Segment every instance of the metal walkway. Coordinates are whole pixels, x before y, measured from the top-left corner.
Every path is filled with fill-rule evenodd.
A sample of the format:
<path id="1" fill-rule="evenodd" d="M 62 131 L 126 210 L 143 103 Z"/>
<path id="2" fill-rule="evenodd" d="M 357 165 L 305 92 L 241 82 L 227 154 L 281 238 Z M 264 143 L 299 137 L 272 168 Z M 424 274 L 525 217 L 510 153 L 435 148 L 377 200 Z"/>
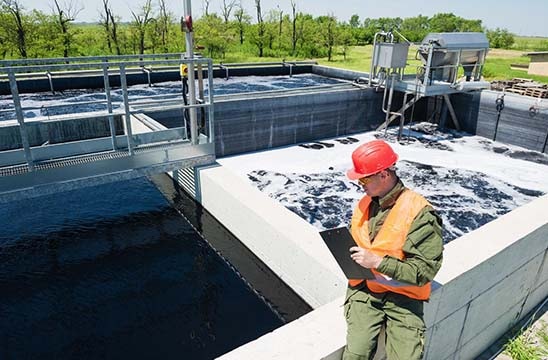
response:
<path id="1" fill-rule="evenodd" d="M 212 90 L 212 63 L 210 59 L 198 58 L 186 59 L 180 54 L 147 55 L 112 57 L 43 59 L 33 61 L 25 60 L 23 66 L 0 66 L 0 73 L 7 74 L 12 95 L 10 106 L 1 106 L 0 115 L 15 117 L 0 121 L 0 202 L 62 191 L 78 187 L 87 186 L 212 163 L 215 159 L 214 139 L 213 96 L 211 90 L 205 97 L 203 82 L 208 81 L 208 88 Z M 104 92 L 93 93 L 90 101 L 77 102 L 63 110 L 63 114 L 49 115 L 49 111 L 66 105 L 48 105 L 47 111 L 43 112 L 44 106 L 22 107 L 17 84 L 18 79 L 27 78 L 33 74 L 65 71 L 66 76 L 85 76 L 85 71 L 102 69 L 104 85 Z M 180 95 L 130 95 L 126 73 L 144 71 L 150 73 L 154 67 L 167 65 L 185 67 L 196 70 L 199 90 L 195 88 L 194 71 L 188 79 L 182 78 Z M 154 119 L 154 113 L 163 109 L 163 103 L 169 99 L 170 107 L 175 103 L 180 110 L 180 127 L 167 129 Z M 113 79 L 118 80 L 120 85 L 116 97 L 110 84 Z M 77 109 L 81 105 L 90 106 L 91 111 L 82 113 Z M 204 120 L 202 126 L 198 127 L 198 111 Z M 33 112 L 39 111 L 42 116 L 24 117 Z M 105 110 L 92 111 L 99 107 Z M 71 106 L 76 112 L 70 112 Z"/>

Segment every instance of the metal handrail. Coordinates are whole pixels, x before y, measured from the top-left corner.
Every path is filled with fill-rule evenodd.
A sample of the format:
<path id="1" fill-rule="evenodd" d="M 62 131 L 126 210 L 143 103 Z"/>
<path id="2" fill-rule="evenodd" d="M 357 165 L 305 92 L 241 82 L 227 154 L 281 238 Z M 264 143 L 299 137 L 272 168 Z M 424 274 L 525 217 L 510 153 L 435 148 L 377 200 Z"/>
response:
<path id="1" fill-rule="evenodd" d="M 105 62 L 86 62 L 88 63 L 69 64 L 46 63 L 38 65 L 21 65 L 8 67 L 17 74 L 25 74 L 35 77 L 45 76 L 45 71 L 49 71 L 53 75 L 64 75 L 65 71 L 61 73 L 59 71 L 69 69 L 80 70 L 82 74 L 88 74 L 100 71 L 100 69 L 93 69 L 99 67 Z M 176 70 L 180 64 L 185 63 L 189 64 L 193 63 L 200 64 L 207 64 L 206 58 L 188 59 L 183 58 L 181 59 L 146 60 L 140 61 L 112 62 L 106 62 L 109 68 L 118 67 L 122 64 L 126 66 L 126 70 L 136 70 L 142 72 L 142 68 L 147 65 L 164 64 L 169 64 L 174 66 L 162 68 L 165 70 Z M 286 66 L 289 64 L 296 66 L 301 65 L 317 65 L 316 61 L 281 61 L 279 62 L 240 63 L 226 63 L 212 64 L 212 68 L 222 69 L 229 67 L 248 67 L 271 66 Z M 0 77 L 1 78 L 6 77 L 1 75 L 8 72 L 7 67 L 0 67 Z M 77 74 L 80 72 L 72 72 L 71 74 Z M 127 66 L 134 66 L 134 68 L 130 68 Z"/>
<path id="2" fill-rule="evenodd" d="M 129 55 L 116 55 L 100 56 L 78 57 L 45 58 L 35 59 L 24 59 L 4 60 L 0 60 L 0 66 L 7 67 L 12 67 L 17 65 L 15 64 L 44 64 L 65 63 L 84 61 L 89 62 L 87 61 L 107 62 L 112 59 L 116 60 L 125 59 L 148 59 L 165 58 L 163 59 L 175 58 L 179 59 L 184 56 L 184 53 L 164 53 L 160 54 L 151 54 Z"/>
<path id="3" fill-rule="evenodd" d="M 17 66 L 0 68 L 0 73 L 6 73 L 10 71 L 17 73 L 26 73 L 34 71 L 51 71 L 66 69 L 74 69 L 78 70 L 83 69 L 97 68 L 103 65 L 104 61 L 100 63 L 67 64 L 49 64 L 30 66 Z M 185 64 L 195 64 L 199 63 L 204 64 L 208 64 L 208 59 L 181 59 L 175 60 L 149 60 L 145 61 L 109 62 L 107 63 L 109 68 L 118 68 L 122 66 L 126 67 L 133 66 L 140 69 L 144 66 L 148 65 L 159 64 L 157 63 L 166 64 L 178 65 Z"/>
<path id="4" fill-rule="evenodd" d="M 160 62 L 180 65 L 187 64 L 192 68 L 199 64 L 206 64 L 210 90 L 212 87 L 212 76 L 213 68 L 211 59 L 201 58 L 188 59 L 181 58 L 174 60 L 162 60 L 124 61 L 77 64 L 47 64 L 32 66 L 17 66 L 0 68 L 0 72 L 6 72 L 10 81 L 10 89 L 12 93 L 13 108 L 1 110 L 1 112 L 8 112 L 15 111 L 25 159 L 29 171 L 33 171 L 35 162 L 33 152 L 35 146 L 31 146 L 26 128 L 24 110 L 40 108 L 32 107 L 23 108 L 20 103 L 17 82 L 17 71 L 23 70 L 47 70 L 48 75 L 53 69 L 79 69 L 91 66 L 100 68 L 104 78 L 105 99 L 79 102 L 83 105 L 94 104 L 106 104 L 106 111 L 99 111 L 80 114 L 75 117 L 80 120 L 108 116 L 113 151 L 120 149 L 120 143 L 117 139 L 114 116 L 122 116 L 126 143 L 125 147 L 131 156 L 139 145 L 146 144 L 150 146 L 151 142 L 134 142 L 143 135 L 134 136 L 130 119 L 132 115 L 138 114 L 144 111 L 155 111 L 161 108 L 156 104 L 165 103 L 166 95 L 161 95 L 162 100 L 151 99 L 151 96 L 141 96 L 129 99 L 126 75 L 127 66 L 139 65 L 142 70 L 145 65 L 156 64 Z M 213 143 L 213 94 L 211 90 L 208 98 L 197 104 L 185 104 L 181 101 L 176 107 L 181 109 L 210 108 L 208 112 L 210 117 L 208 143 Z M 112 95 L 110 91 L 109 77 L 114 72 L 118 73 L 120 77 L 123 101 L 112 101 Z M 198 144 L 199 133 L 194 133 L 188 138 L 179 139 L 189 141 L 193 144 Z M 56 116 L 48 116 L 48 121 L 67 118 L 68 113 Z M 66 104 L 51 105 L 47 108 L 58 108 L 71 106 Z M 52 145 L 44 144 L 39 148 L 43 149 Z M 113 111 L 113 106 L 123 105 L 118 109 Z M 155 138 L 160 139 L 162 137 L 151 137 L 152 145 Z M 132 109 L 132 104 L 141 109 Z M 171 94 L 166 97 L 173 97 Z"/>

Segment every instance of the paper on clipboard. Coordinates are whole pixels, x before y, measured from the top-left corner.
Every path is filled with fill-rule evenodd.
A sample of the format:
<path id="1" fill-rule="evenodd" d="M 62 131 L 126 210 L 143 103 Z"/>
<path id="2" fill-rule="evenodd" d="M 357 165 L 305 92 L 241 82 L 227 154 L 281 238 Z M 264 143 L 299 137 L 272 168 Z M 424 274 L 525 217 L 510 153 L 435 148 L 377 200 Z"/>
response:
<path id="1" fill-rule="evenodd" d="M 374 279 L 375 277 L 370 270 L 361 266 L 351 259 L 349 249 L 352 247 L 357 245 L 347 227 L 343 227 L 327 230 L 326 230 L 319 233 L 345 275 L 349 279 Z"/>

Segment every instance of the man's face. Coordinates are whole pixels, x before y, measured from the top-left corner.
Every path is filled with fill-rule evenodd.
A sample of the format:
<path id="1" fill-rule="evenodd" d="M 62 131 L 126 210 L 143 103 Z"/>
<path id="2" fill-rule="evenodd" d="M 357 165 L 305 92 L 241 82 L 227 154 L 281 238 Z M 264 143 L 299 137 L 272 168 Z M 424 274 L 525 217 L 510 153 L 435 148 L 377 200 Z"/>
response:
<path id="1" fill-rule="evenodd" d="M 363 187 L 364 191 L 371 197 L 378 196 L 382 193 L 384 189 L 383 176 L 384 171 L 365 177 L 358 179 L 359 184 Z"/>

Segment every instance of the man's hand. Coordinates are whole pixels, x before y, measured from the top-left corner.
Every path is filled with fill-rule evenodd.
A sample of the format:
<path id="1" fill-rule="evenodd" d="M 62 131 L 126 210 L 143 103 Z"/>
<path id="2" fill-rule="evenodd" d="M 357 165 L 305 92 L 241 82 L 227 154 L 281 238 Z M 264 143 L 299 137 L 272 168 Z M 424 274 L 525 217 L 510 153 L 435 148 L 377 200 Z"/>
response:
<path id="1" fill-rule="evenodd" d="M 380 264 L 383 258 L 372 253 L 358 246 L 354 246 L 349 249 L 351 253 L 351 258 L 357 263 L 363 267 L 368 268 L 377 268 Z"/>

